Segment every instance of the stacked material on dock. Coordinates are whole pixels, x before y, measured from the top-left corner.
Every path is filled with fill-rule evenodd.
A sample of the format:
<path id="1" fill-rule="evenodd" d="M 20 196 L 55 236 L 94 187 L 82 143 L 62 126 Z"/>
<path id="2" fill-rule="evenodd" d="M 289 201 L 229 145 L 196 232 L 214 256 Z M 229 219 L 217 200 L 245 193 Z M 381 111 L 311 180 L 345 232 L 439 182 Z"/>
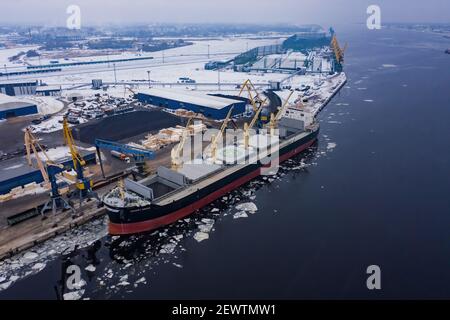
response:
<path id="1" fill-rule="evenodd" d="M 7 194 L 14 188 L 23 186 L 34 182 L 38 184 L 44 181 L 41 171 L 37 168 L 28 166 L 25 156 L 6 160 L 0 161 L 0 194 Z M 47 154 L 58 163 L 62 164 L 65 166 L 72 167 L 72 160 L 68 155 L 68 147 L 59 147 L 57 148 L 47 150 Z M 80 151 L 84 160 L 85 160 L 87 164 L 94 164 L 96 161 L 96 157 L 95 152 L 90 149 L 84 149 Z"/>
<path id="2" fill-rule="evenodd" d="M 35 182 L 32 182 L 27 184 L 23 186 L 19 186 L 12 189 L 9 193 L 3 194 L 0 195 L 0 203 L 19 198 L 26 195 L 31 195 L 45 192 L 50 190 L 50 186 L 49 185 L 45 183 L 41 183 L 39 184 Z"/>
<path id="3" fill-rule="evenodd" d="M 174 111 L 177 116 L 186 117 L 193 117 L 197 115 L 199 115 L 195 113 L 195 112 L 184 109 L 178 109 Z"/>
<path id="4" fill-rule="evenodd" d="M 171 127 L 162 129 L 156 134 L 150 134 L 146 135 L 144 140 L 141 141 L 141 145 L 135 145 L 139 147 L 143 147 L 150 150 L 154 151 L 160 149 L 165 146 L 170 144 L 179 142 L 184 131 L 185 127 L 177 125 L 176 127 Z M 202 123 L 195 123 L 187 127 L 188 133 L 190 135 L 197 134 L 206 131 L 206 126 Z"/>

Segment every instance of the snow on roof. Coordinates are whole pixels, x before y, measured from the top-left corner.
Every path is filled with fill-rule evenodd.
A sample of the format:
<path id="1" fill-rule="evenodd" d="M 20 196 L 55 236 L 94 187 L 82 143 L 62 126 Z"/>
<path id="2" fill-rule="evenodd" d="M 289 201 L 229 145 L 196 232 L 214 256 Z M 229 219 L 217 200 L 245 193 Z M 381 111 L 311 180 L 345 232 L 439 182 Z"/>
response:
<path id="1" fill-rule="evenodd" d="M 18 102 L 19 100 L 17 98 L 0 93 L 0 104 L 12 102 Z"/>
<path id="2" fill-rule="evenodd" d="M 184 90 L 176 89 L 168 89 L 150 88 L 148 89 L 143 89 L 138 91 L 139 94 L 149 95 L 177 101 L 199 105 L 215 109 L 222 109 L 232 104 L 242 103 L 242 101 L 226 98 L 214 96 L 209 95 L 205 93 Z"/>
<path id="3" fill-rule="evenodd" d="M 0 93 L 0 110 L 3 111 L 17 108 L 22 107 L 33 105 L 33 103 L 22 101 L 14 97 L 3 94 Z"/>
<path id="4" fill-rule="evenodd" d="M 36 80 L 1 80 L 0 83 L 2 85 L 37 85 L 38 81 Z"/>
<path id="5" fill-rule="evenodd" d="M 61 86 L 53 85 L 51 86 L 39 86 L 36 88 L 36 92 L 49 91 L 57 91 L 61 90 Z"/>

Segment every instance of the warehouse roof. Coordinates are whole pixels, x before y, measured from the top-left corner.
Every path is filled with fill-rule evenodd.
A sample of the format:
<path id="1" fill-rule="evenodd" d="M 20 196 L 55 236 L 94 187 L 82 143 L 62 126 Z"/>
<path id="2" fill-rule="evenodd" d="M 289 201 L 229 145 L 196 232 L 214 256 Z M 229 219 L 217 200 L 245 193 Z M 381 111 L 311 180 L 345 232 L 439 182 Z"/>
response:
<path id="1" fill-rule="evenodd" d="M 61 86 L 57 86 L 55 85 L 53 86 L 39 86 L 36 88 L 36 92 L 51 91 L 59 91 L 61 90 Z"/>
<path id="2" fill-rule="evenodd" d="M 1 80 L 0 83 L 0 85 L 4 86 L 7 85 L 37 85 L 38 83 L 38 81 L 28 80 Z"/>
<path id="3" fill-rule="evenodd" d="M 241 101 L 227 98 L 212 96 L 202 92 L 191 91 L 176 89 L 168 89 L 151 88 L 147 89 L 143 89 L 138 92 L 140 94 L 148 95 L 160 97 L 166 99 L 182 102 L 194 104 L 215 109 L 222 109 L 232 104 L 241 103 L 243 102 Z"/>
<path id="4" fill-rule="evenodd" d="M 35 104 L 28 102 L 21 101 L 14 97 L 13 97 L 3 94 L 0 93 L 0 111 L 4 111 L 23 107 L 31 106 L 35 105 Z"/>

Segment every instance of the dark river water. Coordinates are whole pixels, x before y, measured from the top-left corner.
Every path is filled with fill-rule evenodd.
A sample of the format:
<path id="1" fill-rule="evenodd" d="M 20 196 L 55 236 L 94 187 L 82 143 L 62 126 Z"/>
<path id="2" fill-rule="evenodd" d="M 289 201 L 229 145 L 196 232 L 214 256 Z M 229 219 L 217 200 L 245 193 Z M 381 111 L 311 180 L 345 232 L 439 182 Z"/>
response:
<path id="1" fill-rule="evenodd" d="M 51 254 L 52 249 L 43 247 L 38 255 L 49 254 L 43 264 L 34 267 L 41 272 L 29 272 L 0 293 L 0 298 L 37 298 L 56 299 L 71 291 L 66 286 L 67 266 L 74 265 L 81 267 L 80 297 L 90 299 L 123 298 L 151 299 L 168 298 L 450 298 L 450 55 L 443 54 L 450 41 L 438 35 L 396 30 L 368 31 L 361 25 L 339 30 L 339 41 L 348 43 L 345 68 L 348 78 L 347 85 L 320 114 L 321 132 L 317 146 L 304 155 L 284 164 L 274 181 L 260 179 L 236 191 L 226 200 L 218 201 L 187 220 L 155 233 L 122 239 L 104 235 L 104 220 L 74 236 L 80 240 L 84 232 L 91 233 L 90 244 L 63 253 Z M 381 290 L 369 291 L 366 286 L 368 265 L 378 265 L 381 269 Z M 237 203 L 253 202 L 259 210 L 245 218 L 234 219 Z M 208 239 L 198 242 L 194 237 L 200 225 L 213 226 Z"/>

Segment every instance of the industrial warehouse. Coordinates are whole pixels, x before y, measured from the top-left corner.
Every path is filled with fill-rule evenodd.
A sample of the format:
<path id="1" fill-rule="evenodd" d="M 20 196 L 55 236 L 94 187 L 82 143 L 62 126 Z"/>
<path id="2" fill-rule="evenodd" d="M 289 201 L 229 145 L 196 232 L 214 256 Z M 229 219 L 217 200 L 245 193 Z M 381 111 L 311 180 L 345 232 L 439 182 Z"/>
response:
<path id="1" fill-rule="evenodd" d="M 17 99 L 0 93 L 0 119 L 4 119 L 14 117 L 27 115 L 36 114 L 38 110 L 36 105 L 28 102 L 24 102 Z"/>
<path id="2" fill-rule="evenodd" d="M 237 115 L 245 112 L 246 102 L 240 100 L 211 95 L 198 92 L 172 89 L 163 89 L 149 88 L 151 89 L 140 90 L 137 94 L 137 98 L 140 102 L 175 110 L 178 109 L 184 109 L 198 113 L 201 113 L 209 118 L 220 119 L 224 119 L 231 108 L 233 108 L 232 115 Z"/>
<path id="3" fill-rule="evenodd" d="M 0 93 L 5 94 L 10 96 L 31 95 L 35 94 L 37 86 L 38 86 L 38 81 L 15 81 L 13 82 L 1 82 L 0 85 Z"/>

